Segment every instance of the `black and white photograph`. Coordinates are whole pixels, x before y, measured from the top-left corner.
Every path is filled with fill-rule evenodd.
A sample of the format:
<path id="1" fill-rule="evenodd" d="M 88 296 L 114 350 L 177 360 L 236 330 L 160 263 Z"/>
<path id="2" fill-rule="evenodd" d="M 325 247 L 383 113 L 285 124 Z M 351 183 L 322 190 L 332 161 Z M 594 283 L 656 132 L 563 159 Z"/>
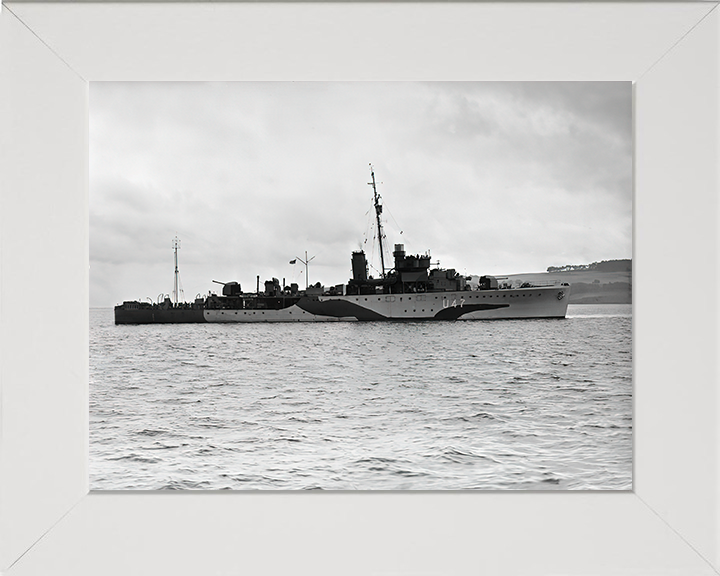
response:
<path id="1" fill-rule="evenodd" d="M 92 82 L 89 89 L 90 403 L 90 490 L 631 490 L 633 457 L 632 302 L 633 194 L 632 84 L 628 82 Z"/>

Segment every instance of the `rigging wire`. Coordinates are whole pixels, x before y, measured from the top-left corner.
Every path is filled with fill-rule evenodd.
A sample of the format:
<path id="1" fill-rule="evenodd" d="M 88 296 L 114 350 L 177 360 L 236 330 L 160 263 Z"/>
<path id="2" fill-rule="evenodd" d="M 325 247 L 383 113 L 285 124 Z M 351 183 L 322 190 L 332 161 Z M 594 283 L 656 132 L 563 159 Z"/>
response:
<path id="1" fill-rule="evenodd" d="M 376 254 L 377 246 L 379 245 L 378 238 L 377 224 L 375 216 L 375 208 L 373 202 L 373 207 L 366 212 L 367 221 L 366 230 L 364 235 L 363 248 L 365 250 L 372 231 L 372 248 L 369 255 L 368 264 L 375 272 L 380 273 L 380 270 L 372 264 L 373 260 L 380 254 Z M 383 201 L 381 206 L 383 215 L 385 215 L 384 224 L 387 225 L 389 216 L 394 225 L 393 229 L 400 235 L 399 243 L 406 245 L 408 244 L 412 245 L 412 240 L 408 241 L 407 237 L 394 216 Z M 390 251 L 387 241 L 387 234 L 383 232 L 383 255 L 388 262 L 392 262 Z M 378 198 L 382 200 L 382 195 L 378 194 Z"/>
<path id="2" fill-rule="evenodd" d="M 363 242 L 363 249 L 366 248 L 370 234 L 372 233 L 371 251 L 368 255 L 368 267 L 372 269 L 378 275 L 382 276 L 382 273 L 373 262 L 377 256 L 379 259 L 379 251 L 377 247 L 379 246 L 376 220 L 372 213 L 374 213 L 374 205 L 372 209 L 367 211 L 366 215 L 368 218 L 365 235 L 365 238 Z M 385 249 L 384 254 L 388 262 L 391 262 L 389 251 L 385 242 Z M 387 235 L 383 233 L 383 240 L 387 240 Z"/>
<path id="3" fill-rule="evenodd" d="M 180 247 L 180 241 L 176 233 L 172 242 L 172 246 L 174 253 L 174 261 L 175 265 L 172 298 L 174 304 L 178 304 L 181 300 L 181 293 L 184 300 L 184 293 L 180 279 L 178 264 L 178 250 Z"/>

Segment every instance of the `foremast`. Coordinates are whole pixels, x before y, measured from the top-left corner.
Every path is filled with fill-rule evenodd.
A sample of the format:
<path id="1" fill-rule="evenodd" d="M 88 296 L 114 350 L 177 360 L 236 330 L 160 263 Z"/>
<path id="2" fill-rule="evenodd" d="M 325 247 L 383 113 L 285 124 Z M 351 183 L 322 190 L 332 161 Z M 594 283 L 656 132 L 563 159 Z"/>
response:
<path id="1" fill-rule="evenodd" d="M 373 187 L 374 199 L 374 203 L 378 233 L 378 238 L 381 263 L 381 276 L 385 278 L 384 254 L 383 243 L 383 231 L 381 221 L 382 206 L 380 203 L 380 197 L 377 191 L 373 166 L 370 164 L 371 171 L 372 183 L 367 183 Z"/>

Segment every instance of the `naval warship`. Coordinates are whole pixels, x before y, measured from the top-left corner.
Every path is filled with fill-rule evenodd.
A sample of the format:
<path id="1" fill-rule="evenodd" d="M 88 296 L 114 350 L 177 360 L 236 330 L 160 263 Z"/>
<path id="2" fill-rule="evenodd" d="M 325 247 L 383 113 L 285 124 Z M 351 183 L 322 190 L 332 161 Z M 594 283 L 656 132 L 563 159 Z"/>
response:
<path id="1" fill-rule="evenodd" d="M 371 166 L 371 182 L 381 265 L 379 277 L 369 276 L 367 257 L 362 249 L 351 254 L 351 277 L 347 283 L 326 288 L 319 283 L 301 290 L 295 282 L 288 287 L 275 278 L 264 282 L 261 290 L 259 276 L 255 292 L 243 292 L 238 282 L 222 282 L 222 293 L 196 297 L 193 302 L 178 302 L 177 238 L 175 242 L 175 281 L 174 298 L 165 295 L 156 302 L 126 301 L 114 308 L 115 324 L 227 322 L 287 322 L 487 320 L 546 318 L 565 318 L 567 310 L 570 288 L 567 283 L 523 283 L 516 285 L 494 276 L 465 276 L 452 269 L 432 267 L 430 254 L 407 254 L 403 244 L 394 244 L 393 266 L 386 270 L 384 259 L 383 232 L 381 218 L 383 205 L 377 189 L 374 171 Z"/>

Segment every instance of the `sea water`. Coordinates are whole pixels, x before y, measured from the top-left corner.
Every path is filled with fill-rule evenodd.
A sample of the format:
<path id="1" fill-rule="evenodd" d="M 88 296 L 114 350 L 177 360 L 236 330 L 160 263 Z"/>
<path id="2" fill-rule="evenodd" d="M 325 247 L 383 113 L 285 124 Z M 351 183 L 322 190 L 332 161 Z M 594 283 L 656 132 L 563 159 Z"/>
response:
<path id="1" fill-rule="evenodd" d="M 90 310 L 90 484 L 92 490 L 164 489 L 239 490 L 581 490 L 585 489 L 626 490 L 632 489 L 632 322 L 630 305 L 569 305 L 567 319 L 434 322 L 385 322 L 260 324 L 114 325 L 112 309 Z"/>

